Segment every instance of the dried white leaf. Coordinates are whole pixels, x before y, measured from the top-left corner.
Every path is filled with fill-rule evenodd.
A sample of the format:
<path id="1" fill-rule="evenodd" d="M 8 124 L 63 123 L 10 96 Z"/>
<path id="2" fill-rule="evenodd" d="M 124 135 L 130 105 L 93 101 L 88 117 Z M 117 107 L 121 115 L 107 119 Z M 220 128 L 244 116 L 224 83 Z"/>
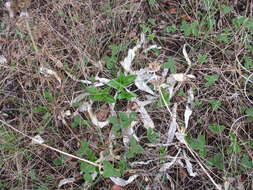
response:
<path id="1" fill-rule="evenodd" d="M 110 177 L 110 178 L 115 184 L 123 187 L 133 182 L 139 175 L 132 175 L 134 176 L 130 176 L 128 180 L 125 180 L 121 178 L 117 177 Z"/>
<path id="2" fill-rule="evenodd" d="M 151 50 L 154 49 L 161 49 L 161 47 L 156 45 L 152 45 L 150 46 L 144 50 L 144 53 L 146 53 Z"/>
<path id="3" fill-rule="evenodd" d="M 37 135 L 33 137 L 32 140 L 32 144 L 43 144 L 44 143 L 44 139 L 39 135 Z"/>
<path id="4" fill-rule="evenodd" d="M 193 171 L 192 164 L 191 163 L 185 152 L 186 151 L 183 151 L 184 159 L 186 164 L 186 168 L 188 173 L 191 177 L 194 177 L 198 174 L 194 172 Z"/>
<path id="5" fill-rule="evenodd" d="M 176 137 L 180 143 L 185 144 L 186 144 L 185 138 L 186 136 L 186 134 L 181 132 L 177 132 L 175 133 Z"/>
<path id="6" fill-rule="evenodd" d="M 146 129 L 151 128 L 155 128 L 154 123 L 150 116 L 146 110 L 144 106 L 144 105 L 148 105 L 146 103 L 148 102 L 144 101 L 144 102 L 138 100 L 137 98 L 135 101 L 137 104 L 139 108 L 139 109 L 136 111 L 140 113 L 142 122 L 143 122 L 143 124 Z M 151 103 L 153 102 L 151 101 L 147 101 Z"/>
<path id="7" fill-rule="evenodd" d="M 177 105 L 176 103 L 173 107 L 172 113 L 172 117 L 171 121 L 167 135 L 167 144 L 172 143 L 173 139 L 174 139 L 175 133 L 177 129 L 177 124 L 176 120 L 177 114 Z"/>
<path id="8" fill-rule="evenodd" d="M 14 16 L 14 11 L 11 7 L 11 2 L 7 2 L 6 1 L 5 6 L 9 13 L 10 18 L 13 18 Z"/>
<path id="9" fill-rule="evenodd" d="M 0 55 L 0 64 L 6 64 L 7 63 L 7 59 L 2 55 Z"/>
<path id="10" fill-rule="evenodd" d="M 58 188 L 59 188 L 64 185 L 69 183 L 73 183 L 75 180 L 75 178 L 73 177 L 71 178 L 67 178 L 60 180 L 59 185 L 58 183 Z"/>
<path id="11" fill-rule="evenodd" d="M 178 158 L 178 156 L 181 151 L 181 149 L 179 149 L 175 157 L 173 158 L 171 162 L 166 162 L 168 163 L 163 164 L 159 171 L 161 172 L 165 172 L 167 170 L 176 163 L 176 162 Z"/>
<path id="12" fill-rule="evenodd" d="M 122 131 L 123 138 L 123 142 L 126 147 L 129 145 L 130 138 L 133 137 L 134 137 L 137 142 L 139 141 L 138 137 L 136 135 L 134 130 L 134 126 L 139 122 L 135 121 L 132 121 L 129 127 L 127 128 L 123 128 Z"/>
<path id="13" fill-rule="evenodd" d="M 185 123 L 185 129 L 189 128 L 188 127 L 189 121 L 189 119 L 192 113 L 192 109 L 191 108 L 194 100 L 194 96 L 192 88 L 191 87 L 188 91 L 188 98 L 186 107 L 184 115 Z"/>
<path id="14" fill-rule="evenodd" d="M 66 71 L 65 72 L 68 76 L 69 77 L 74 81 L 79 82 L 85 84 L 89 84 L 87 85 L 92 84 L 92 82 L 88 80 L 80 80 L 78 79 L 73 75 Z"/>
<path id="15" fill-rule="evenodd" d="M 127 72 L 131 73 L 132 71 L 131 69 L 132 63 L 136 55 L 136 53 L 138 50 L 139 49 L 140 49 L 142 45 L 145 41 L 145 34 L 143 33 L 141 33 L 141 39 L 133 48 L 128 50 L 128 54 L 122 62 L 120 62 L 120 63 L 126 72 Z"/>
<path id="16" fill-rule="evenodd" d="M 45 75 L 46 76 L 50 76 L 51 75 L 55 77 L 60 84 L 61 84 L 61 79 L 58 75 L 57 72 L 56 72 L 52 70 L 42 66 L 43 67 L 39 67 L 41 68 L 39 69 L 41 74 Z"/>
<path id="17" fill-rule="evenodd" d="M 150 94 L 155 95 L 155 94 L 147 84 L 150 81 L 158 77 L 153 73 L 150 73 L 151 71 L 147 69 L 140 69 L 139 71 L 135 71 L 134 74 L 138 75 L 137 76 L 134 82 L 136 86 L 139 90 L 144 91 Z"/>
<path id="18" fill-rule="evenodd" d="M 129 163 L 131 167 L 133 167 L 143 165 L 147 165 L 154 161 L 155 160 L 150 160 L 146 161 L 138 161 L 130 163 Z"/>
<path id="19" fill-rule="evenodd" d="M 71 101 L 71 106 L 73 106 L 73 104 L 80 102 L 84 99 L 90 94 L 87 93 L 83 93 L 79 95 Z"/>
<path id="20" fill-rule="evenodd" d="M 184 44 L 183 49 L 183 54 L 186 60 L 188 65 L 191 66 L 192 64 L 191 60 L 189 58 L 188 54 L 186 50 L 186 44 Z"/>
<path id="21" fill-rule="evenodd" d="M 20 15 L 20 17 L 29 17 L 29 16 L 28 12 L 21 12 Z"/>
<path id="22" fill-rule="evenodd" d="M 108 125 L 109 125 L 109 121 L 107 120 L 103 122 L 98 121 L 98 120 L 95 114 L 93 113 L 92 108 L 92 104 L 88 103 L 89 102 L 84 102 L 80 107 L 79 105 L 78 111 L 82 112 L 87 111 L 91 120 L 91 121 L 94 125 L 100 127 L 98 128 L 102 128 Z"/>

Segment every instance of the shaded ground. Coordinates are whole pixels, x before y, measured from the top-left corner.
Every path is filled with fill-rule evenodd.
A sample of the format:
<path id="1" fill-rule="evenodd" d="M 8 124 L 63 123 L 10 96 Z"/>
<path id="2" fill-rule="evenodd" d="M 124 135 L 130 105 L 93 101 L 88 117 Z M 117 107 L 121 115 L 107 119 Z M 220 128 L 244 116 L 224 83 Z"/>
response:
<path id="1" fill-rule="evenodd" d="M 92 124 L 87 112 L 80 112 L 78 118 L 73 114 L 78 108 L 70 104 L 73 99 L 85 91 L 86 85 L 70 77 L 69 73 L 79 79 L 95 80 L 95 76 L 112 79 L 118 76 L 118 71 L 124 71 L 119 62 L 127 55 L 128 49 L 133 47 L 139 39 L 142 31 L 148 40 L 146 47 L 155 43 L 162 48 L 144 53 L 141 48 L 134 61 L 134 70 L 148 67 L 151 62 L 169 69 L 169 73 L 184 73 L 188 67 L 182 52 L 186 43 L 188 55 L 192 62 L 192 66 L 189 71 L 196 79 L 183 82 L 180 88 L 170 101 L 166 89 L 162 92 L 171 109 L 177 103 L 177 115 L 178 125 L 182 126 L 189 88 L 193 87 L 195 99 L 187 133 L 188 144 L 194 152 L 195 158 L 185 146 L 177 142 L 172 146 L 148 146 L 147 131 L 140 121 L 135 128 L 144 152 L 130 159 L 126 158 L 125 147 L 120 137 L 113 142 L 113 152 L 127 163 L 122 176 L 125 179 L 134 174 L 140 175 L 135 181 L 122 189 L 216 189 L 207 174 L 219 185 L 230 184 L 230 189 L 252 189 L 253 132 L 252 123 L 253 110 L 252 106 L 253 98 L 252 73 L 253 69 L 252 54 L 253 49 L 252 38 L 252 1 L 218 1 L 214 0 L 192 1 L 168 0 L 130 1 L 87 1 L 75 0 L 48 1 L 36 0 L 28 7 L 29 18 L 19 17 L 10 18 L 4 6 L 4 2 L 0 0 L 0 54 L 7 58 L 7 63 L 0 63 L 0 118 L 29 136 L 40 134 L 48 145 L 77 156 L 82 142 L 90 141 L 88 150 L 92 151 L 95 157 L 99 158 L 100 152 L 109 150 L 111 125 L 101 129 Z M 0 189 L 34 189 L 39 190 L 56 189 L 61 179 L 75 177 L 75 182 L 64 185 L 60 189 L 83 189 L 84 177 L 81 171 L 85 172 L 78 161 L 43 147 L 31 144 L 30 140 L 1 124 L 0 131 Z M 155 102 L 146 107 L 155 125 L 154 131 L 160 135 L 159 143 L 165 144 L 171 118 L 165 105 Z M 179 148 L 183 148 L 191 161 L 196 177 L 189 176 L 187 169 L 175 163 L 167 172 L 159 172 L 162 164 L 171 161 L 170 156 L 174 157 Z M 99 175 L 90 185 L 90 189 L 110 189 L 114 183 L 108 178 Z M 93 109 L 100 121 L 108 119 L 108 104 L 100 100 L 93 105 Z M 39 70 L 42 65 L 57 72 L 61 80 L 61 86 L 55 77 L 42 75 Z M 126 111 L 129 101 L 120 99 L 114 108 L 117 112 Z M 148 164 L 135 167 L 130 165 L 135 161 L 147 161 L 154 160 Z M 63 123 L 61 116 L 67 109 L 72 113 Z M 131 87 L 140 99 L 144 99 L 145 93 Z M 116 169 L 120 167 L 120 160 L 110 160 Z M 207 168 L 207 173 L 200 167 L 199 162 Z M 89 159 L 84 153 L 81 157 Z"/>

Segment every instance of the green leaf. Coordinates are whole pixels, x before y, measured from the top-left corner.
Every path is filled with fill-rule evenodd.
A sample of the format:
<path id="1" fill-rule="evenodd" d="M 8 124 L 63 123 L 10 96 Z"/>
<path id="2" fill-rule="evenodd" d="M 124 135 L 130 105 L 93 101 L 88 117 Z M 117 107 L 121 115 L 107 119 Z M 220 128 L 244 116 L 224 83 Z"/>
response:
<path id="1" fill-rule="evenodd" d="M 60 166 L 64 165 L 64 158 L 61 156 L 53 160 L 53 164 L 56 166 Z"/>
<path id="2" fill-rule="evenodd" d="M 192 31 L 190 24 L 189 25 L 186 21 L 182 21 L 180 28 L 182 32 L 183 31 L 185 36 L 187 36 L 191 35 Z"/>
<path id="3" fill-rule="evenodd" d="M 168 68 L 171 73 L 176 73 L 177 71 L 174 59 L 173 57 L 169 56 L 166 63 L 164 65 L 163 63 L 163 68 Z"/>
<path id="4" fill-rule="evenodd" d="M 122 129 L 124 128 L 128 128 L 130 126 L 131 122 L 135 120 L 136 116 L 136 113 L 134 112 L 129 113 L 131 114 L 127 114 L 123 112 L 119 112 L 117 116 L 110 116 L 109 119 L 110 123 L 112 123 L 112 129 L 114 132 L 118 132 L 122 127 Z"/>
<path id="5" fill-rule="evenodd" d="M 206 154 L 206 147 L 205 136 L 201 135 L 198 135 L 198 138 L 196 139 L 188 137 L 186 139 L 187 142 L 191 148 L 197 151 L 198 151 L 199 154 L 201 158 L 205 158 Z"/>
<path id="6" fill-rule="evenodd" d="M 147 137 L 150 143 L 154 143 L 152 144 L 158 143 L 159 139 L 159 133 L 155 132 L 152 128 L 148 128 L 147 133 Z"/>
<path id="7" fill-rule="evenodd" d="M 220 153 L 217 154 L 212 157 L 212 158 L 207 161 L 207 165 L 212 166 L 214 166 L 222 170 L 224 169 L 224 160 L 223 162 L 224 158 L 224 155 Z"/>
<path id="8" fill-rule="evenodd" d="M 140 26 L 142 30 L 143 33 L 151 33 L 151 31 L 150 27 L 144 24 L 140 24 Z"/>
<path id="9" fill-rule="evenodd" d="M 232 7 L 228 6 L 224 4 L 223 4 L 219 7 L 221 8 L 221 12 L 224 14 L 228 14 L 229 13 L 232 11 Z"/>
<path id="10" fill-rule="evenodd" d="M 117 89 L 117 90 L 121 90 L 126 87 L 132 83 L 133 83 L 137 76 L 138 75 L 128 75 L 126 76 L 122 73 L 119 74 L 121 75 L 117 78 L 111 80 L 111 82 L 110 80 L 108 84 Z"/>
<path id="11" fill-rule="evenodd" d="M 93 152 L 89 147 L 90 142 L 85 141 L 81 141 L 81 145 L 79 149 L 76 153 L 76 154 L 80 157 L 86 156 L 90 161 L 96 161 L 97 159 Z"/>
<path id="12" fill-rule="evenodd" d="M 176 32 L 177 28 L 176 29 L 176 25 L 170 25 L 172 26 L 167 26 L 165 29 L 166 32 L 168 33 L 172 33 Z"/>
<path id="13" fill-rule="evenodd" d="M 80 165 L 80 170 L 84 173 L 83 176 L 84 180 L 88 182 L 92 182 L 93 181 L 92 176 L 93 173 L 97 170 L 95 166 L 89 164 L 84 162 L 81 162 Z"/>
<path id="14" fill-rule="evenodd" d="M 121 160 L 118 165 L 119 165 L 119 169 L 121 177 L 122 176 L 124 176 L 125 172 L 125 171 L 127 168 L 127 161 L 125 160 Z"/>
<path id="15" fill-rule="evenodd" d="M 127 91 L 123 89 L 119 91 L 117 97 L 117 99 L 122 99 L 131 100 L 132 98 L 138 96 L 136 94 L 131 92 L 127 92 Z"/>
<path id="16" fill-rule="evenodd" d="M 71 123 L 71 127 L 83 126 L 87 125 L 87 121 L 82 119 L 80 115 L 76 115 L 74 118 L 73 122 Z"/>
<path id="17" fill-rule="evenodd" d="M 230 140 L 231 142 L 229 147 L 227 151 L 229 152 L 227 153 L 233 153 L 237 154 L 241 152 L 241 149 L 238 143 L 237 142 L 237 137 L 235 133 L 231 132 L 230 134 L 229 132 Z"/>
<path id="18" fill-rule="evenodd" d="M 209 100 L 208 103 L 210 103 L 212 107 L 212 108 L 214 111 L 219 109 L 222 103 L 220 101 L 216 100 Z"/>
<path id="19" fill-rule="evenodd" d="M 149 5 L 152 6 L 153 6 L 157 3 L 156 0 L 148 0 Z"/>
<path id="20" fill-rule="evenodd" d="M 150 23 L 150 24 L 155 26 L 156 24 L 156 20 L 152 18 L 150 18 L 148 19 L 148 23 Z"/>
<path id="21" fill-rule="evenodd" d="M 120 172 L 117 168 L 116 170 L 109 161 L 103 161 L 103 166 L 104 170 L 103 172 L 103 176 L 107 178 L 112 177 L 120 177 L 121 175 L 120 176 Z"/>
<path id="22" fill-rule="evenodd" d="M 199 106 L 203 104 L 203 101 L 199 100 L 196 99 L 193 103 L 193 106 Z"/>
<path id="23" fill-rule="evenodd" d="M 252 116 L 253 116 L 253 106 L 252 108 L 248 108 L 245 110 L 245 114 Z"/>
<path id="24" fill-rule="evenodd" d="M 129 148 L 127 154 L 127 158 L 132 158 L 136 156 L 136 155 L 144 152 L 144 150 L 137 142 L 133 136 L 130 140 L 130 143 Z"/>
<path id="25" fill-rule="evenodd" d="M 248 56 L 245 56 L 243 57 L 245 69 L 246 67 L 248 70 L 253 69 L 253 63 L 252 58 Z"/>
<path id="26" fill-rule="evenodd" d="M 161 89 L 162 96 L 161 94 L 158 100 L 158 104 L 157 102 L 158 106 L 166 106 L 164 105 L 169 104 L 170 100 L 170 95 L 168 91 L 166 89 L 162 88 Z M 162 97 L 163 94 L 164 100 Z M 165 99 L 165 103 L 164 101 Z"/>
<path id="27" fill-rule="evenodd" d="M 219 75 L 215 74 L 213 75 L 208 75 L 204 76 L 205 81 L 206 79 L 205 87 L 209 87 L 215 84 L 215 82 L 219 79 Z"/>
<path id="28" fill-rule="evenodd" d="M 94 101 L 100 101 L 110 103 L 114 103 L 115 101 L 114 97 L 112 97 L 109 93 L 111 88 L 106 88 L 101 90 L 91 87 L 89 87 L 85 89 L 90 95 L 91 100 Z"/>
<path id="29" fill-rule="evenodd" d="M 197 62 L 202 63 L 206 63 L 207 61 L 207 55 L 206 54 L 204 55 L 198 55 L 197 58 Z"/>
<path id="30" fill-rule="evenodd" d="M 253 168 L 253 164 L 252 160 L 250 160 L 249 156 L 246 154 L 244 154 L 242 160 L 241 161 L 241 165 L 246 168 Z"/>
<path id="31" fill-rule="evenodd" d="M 38 106 L 32 109 L 32 113 L 44 113 L 48 111 L 48 108 L 44 106 Z"/>
<path id="32" fill-rule="evenodd" d="M 214 133 L 220 133 L 227 127 L 223 125 L 211 125 L 207 127 Z"/>
<path id="33" fill-rule="evenodd" d="M 46 100 L 46 101 L 50 103 L 51 101 L 52 103 L 54 99 L 52 94 L 49 90 L 45 90 L 43 94 L 43 95 Z"/>

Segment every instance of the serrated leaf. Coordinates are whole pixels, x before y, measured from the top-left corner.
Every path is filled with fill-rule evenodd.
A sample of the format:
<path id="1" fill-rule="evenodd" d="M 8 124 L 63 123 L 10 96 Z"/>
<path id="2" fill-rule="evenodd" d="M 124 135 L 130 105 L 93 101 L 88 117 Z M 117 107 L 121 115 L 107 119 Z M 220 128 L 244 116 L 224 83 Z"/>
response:
<path id="1" fill-rule="evenodd" d="M 220 133 L 227 127 L 223 125 L 211 125 L 207 127 L 214 133 Z"/>
<path id="2" fill-rule="evenodd" d="M 212 157 L 212 158 L 208 160 L 207 165 L 214 166 L 222 170 L 224 169 L 224 161 L 223 163 L 224 158 L 223 154 L 219 153 L 215 155 Z"/>
<path id="3" fill-rule="evenodd" d="M 253 168 L 253 164 L 252 160 L 250 160 L 249 156 L 246 154 L 244 154 L 242 160 L 241 161 L 241 165 L 246 168 Z"/>
<path id="4" fill-rule="evenodd" d="M 130 140 L 130 143 L 129 148 L 127 154 L 127 158 L 131 158 L 135 157 L 136 153 L 137 154 L 143 153 L 144 149 L 139 145 L 135 139 L 135 138 L 132 137 Z"/>
<path id="5" fill-rule="evenodd" d="M 104 171 L 103 172 L 103 176 L 107 178 L 112 177 L 120 177 L 121 175 L 120 176 L 120 172 L 117 168 L 116 170 L 109 161 L 103 161 L 103 167 Z"/>
<path id="6" fill-rule="evenodd" d="M 159 139 L 159 133 L 155 132 L 152 128 L 148 128 L 147 133 L 147 137 L 150 143 L 154 143 L 152 144 L 158 143 Z"/>

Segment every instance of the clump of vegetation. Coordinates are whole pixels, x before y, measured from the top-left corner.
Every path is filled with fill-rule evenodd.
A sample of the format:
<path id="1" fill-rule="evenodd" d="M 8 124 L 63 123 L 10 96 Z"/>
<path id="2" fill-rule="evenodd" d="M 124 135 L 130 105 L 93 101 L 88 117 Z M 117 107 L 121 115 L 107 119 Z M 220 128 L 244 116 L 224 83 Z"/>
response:
<path id="1" fill-rule="evenodd" d="M 1 16 L 0 21 L 0 150 L 0 189 L 33 189 L 38 190 L 61 189 L 112 189 L 116 187 L 120 189 L 207 189 L 248 189 L 252 188 L 253 148 L 253 132 L 252 127 L 253 115 L 252 72 L 253 32 L 252 3 L 245 1 L 232 2 L 225 0 L 176 1 L 164 2 L 156 0 L 138 1 L 89 1 L 43 1 L 37 0 L 27 4 L 28 15 L 23 14 L 21 10 L 15 10 L 15 15 L 10 15 L 4 2 L 0 1 Z"/>

